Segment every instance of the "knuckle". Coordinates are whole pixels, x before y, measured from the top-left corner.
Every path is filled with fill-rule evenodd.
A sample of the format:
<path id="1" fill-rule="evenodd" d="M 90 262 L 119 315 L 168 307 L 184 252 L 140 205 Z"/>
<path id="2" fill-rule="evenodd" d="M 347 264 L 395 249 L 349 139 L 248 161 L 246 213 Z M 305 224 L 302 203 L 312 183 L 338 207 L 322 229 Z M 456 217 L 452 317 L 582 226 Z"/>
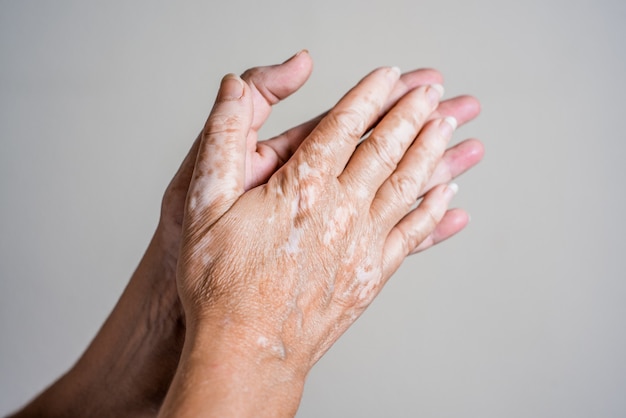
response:
<path id="1" fill-rule="evenodd" d="M 408 115 L 404 116 L 413 126 L 418 128 L 422 126 L 425 122 L 428 116 L 426 110 L 420 107 L 411 110 Z"/>
<path id="2" fill-rule="evenodd" d="M 326 118 L 332 132 L 337 132 L 342 137 L 358 138 L 362 136 L 368 125 L 368 119 L 365 112 L 355 107 L 349 107 L 349 108 L 333 111 L 328 114 Z"/>
<path id="3" fill-rule="evenodd" d="M 437 223 L 435 218 L 430 213 L 426 213 L 424 223 L 417 227 L 414 226 L 400 229 L 405 254 L 410 254 L 419 246 L 430 233 Z"/>
<path id="4" fill-rule="evenodd" d="M 405 254 L 407 254 L 416 246 L 415 244 L 417 241 L 414 231 L 410 230 L 406 228 L 398 228 L 401 236 L 401 241 L 404 247 L 403 249 Z"/>
<path id="5" fill-rule="evenodd" d="M 414 90 L 398 102 L 394 108 L 393 111 L 397 118 L 405 121 L 415 127 L 419 128 L 426 122 L 432 111 L 424 97 L 424 90 L 420 88 L 421 89 Z"/>
<path id="6" fill-rule="evenodd" d="M 363 144 L 366 148 L 366 152 L 378 162 L 386 171 L 392 171 L 395 167 L 397 163 L 397 159 L 395 150 L 391 141 L 387 140 L 385 134 L 378 134 L 374 132 Z"/>
<path id="7" fill-rule="evenodd" d="M 401 203 L 406 206 L 410 206 L 415 202 L 417 194 L 418 187 L 416 179 L 412 176 L 408 175 L 408 173 L 400 172 L 396 172 L 388 179 L 394 200 Z"/>
<path id="8" fill-rule="evenodd" d="M 434 229 L 439 222 L 440 218 L 436 212 L 435 214 L 435 212 L 431 206 L 424 207 L 425 229 L 429 231 Z"/>

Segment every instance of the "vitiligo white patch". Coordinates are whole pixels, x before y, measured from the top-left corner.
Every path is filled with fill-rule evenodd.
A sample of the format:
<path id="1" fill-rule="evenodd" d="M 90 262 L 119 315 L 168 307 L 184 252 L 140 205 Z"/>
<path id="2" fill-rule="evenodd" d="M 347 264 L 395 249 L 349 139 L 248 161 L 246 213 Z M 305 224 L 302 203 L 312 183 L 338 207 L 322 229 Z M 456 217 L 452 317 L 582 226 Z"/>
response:
<path id="1" fill-rule="evenodd" d="M 298 254 L 300 251 L 299 245 L 303 230 L 301 228 L 293 227 L 292 226 L 288 240 L 284 247 L 284 250 L 287 254 L 292 255 Z"/>
<path id="2" fill-rule="evenodd" d="M 323 236 L 323 241 L 325 245 L 330 245 L 335 241 L 340 238 L 341 234 L 343 234 L 348 226 L 348 222 L 355 211 L 350 207 L 345 205 L 339 207 L 335 212 L 333 219 L 329 220 L 326 231 Z"/>
<path id="3" fill-rule="evenodd" d="M 214 173 L 207 173 L 195 180 L 194 186 L 189 203 L 189 207 L 192 211 L 201 208 L 208 208 L 216 201 L 232 193 L 237 187 L 237 180 L 229 176 L 221 179 Z"/>
<path id="4" fill-rule="evenodd" d="M 264 348 L 268 347 L 269 343 L 269 342 L 267 338 L 263 336 L 259 336 L 258 340 L 257 338 L 257 343 L 260 347 Z"/>

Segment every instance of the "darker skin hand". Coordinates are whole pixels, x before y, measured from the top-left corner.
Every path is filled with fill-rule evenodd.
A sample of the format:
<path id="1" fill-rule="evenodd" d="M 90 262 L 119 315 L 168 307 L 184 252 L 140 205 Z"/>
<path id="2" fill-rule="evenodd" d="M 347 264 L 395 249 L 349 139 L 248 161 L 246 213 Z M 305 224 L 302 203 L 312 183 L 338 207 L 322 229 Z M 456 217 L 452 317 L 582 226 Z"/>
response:
<path id="1" fill-rule="evenodd" d="M 177 279 L 188 330 L 179 368 L 161 416 L 292 416 L 296 411 L 306 375 L 312 366 L 367 307 L 406 256 L 458 231 L 464 212 L 446 210 L 457 187 L 440 184 L 440 179 L 456 171 L 448 167 L 450 153 L 462 149 L 445 150 L 457 122 L 455 117 L 441 118 L 439 101 L 443 88 L 434 85 L 411 89 L 397 96 L 404 83 L 397 71 L 385 67 L 370 74 L 316 124 L 291 158 L 263 184 L 249 190 L 246 149 L 254 114 L 249 85 L 232 74 L 224 79 L 216 103 L 203 131 L 184 212 L 183 233 Z M 371 129 L 370 135 L 359 144 L 361 137 Z M 411 209 L 421 196 L 418 207 Z"/>

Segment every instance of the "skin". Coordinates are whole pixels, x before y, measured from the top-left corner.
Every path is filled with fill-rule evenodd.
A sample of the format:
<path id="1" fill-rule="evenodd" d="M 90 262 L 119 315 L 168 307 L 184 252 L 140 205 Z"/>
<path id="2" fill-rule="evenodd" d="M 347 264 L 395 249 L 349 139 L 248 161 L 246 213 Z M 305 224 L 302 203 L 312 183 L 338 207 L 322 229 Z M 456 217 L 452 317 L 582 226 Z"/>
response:
<path id="1" fill-rule="evenodd" d="M 198 161 L 214 161 L 216 167 L 222 162 L 205 153 L 198 160 L 198 151 L 213 126 L 214 118 L 209 120 L 165 192 L 162 204 L 160 221 L 148 248 L 120 299 L 109 317 L 79 361 L 63 376 L 14 416 L 61 416 L 65 415 L 114 416 L 155 416 L 162 404 L 178 366 L 189 324 L 179 298 L 176 279 L 186 205 L 190 184 L 200 184 L 191 180 Z M 264 184 L 287 162 L 323 119 L 322 115 L 267 141 L 259 141 L 257 132 L 270 114 L 271 107 L 300 88 L 312 71 L 312 60 L 304 50 L 281 65 L 254 68 L 241 75 L 246 84 L 245 104 L 249 126 L 239 151 L 244 150 L 243 175 L 238 177 L 237 190 L 249 190 Z M 450 180 L 476 164 L 482 156 L 482 146 L 477 140 L 467 140 L 446 151 L 436 167 L 433 175 L 422 188 L 424 192 Z M 419 70 L 405 74 L 395 83 L 379 111 L 381 116 L 400 98 L 418 86 L 441 83 L 441 75 L 433 70 Z M 468 217 L 463 210 L 452 210 L 447 212 L 434 230 L 414 250 L 423 250 L 455 234 L 467 224 Z M 462 96 L 441 103 L 428 118 L 433 119 L 451 114 L 462 124 L 475 117 L 479 111 L 478 101 L 470 97 Z M 224 101 L 223 97 L 217 101 L 216 108 Z M 332 126 L 325 131 L 332 133 Z"/>
<path id="2" fill-rule="evenodd" d="M 318 122 L 291 158 L 263 184 L 248 190 L 247 150 L 254 117 L 251 87 L 233 74 L 224 78 L 215 105 L 203 131 L 185 208 L 178 277 L 178 288 L 188 327 L 179 367 L 161 412 L 160 416 L 268 416 L 287 417 L 295 415 L 308 371 L 369 305 L 408 255 L 428 246 L 464 222 L 458 212 L 446 211 L 456 189 L 436 181 L 446 157 L 446 148 L 456 126 L 455 118 L 436 118 L 441 91 L 436 85 L 413 88 L 396 101 L 394 93 L 401 83 L 399 69 L 381 68 L 367 76 Z M 371 134 L 359 143 L 371 126 Z"/>

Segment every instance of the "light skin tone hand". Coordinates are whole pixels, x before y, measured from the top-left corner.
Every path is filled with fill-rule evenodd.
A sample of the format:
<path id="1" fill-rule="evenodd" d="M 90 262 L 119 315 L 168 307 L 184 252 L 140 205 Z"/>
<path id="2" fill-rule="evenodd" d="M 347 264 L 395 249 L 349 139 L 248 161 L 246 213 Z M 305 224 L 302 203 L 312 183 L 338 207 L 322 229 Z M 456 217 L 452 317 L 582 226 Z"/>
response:
<path id="1" fill-rule="evenodd" d="M 109 416 L 156 416 L 178 366 L 186 331 L 184 313 L 180 303 L 175 281 L 185 204 L 201 140 L 205 135 L 204 131 L 196 141 L 167 189 L 163 199 L 159 225 L 147 250 L 115 308 L 85 353 L 73 368 L 15 416 L 48 416 L 70 414 Z M 245 142 L 244 190 L 248 190 L 262 184 L 292 156 L 302 142 L 320 122 L 321 116 L 266 141 L 258 141 L 258 130 L 269 116 L 272 106 L 300 88 L 311 73 L 312 63 L 309 54 L 303 51 L 281 65 L 254 68 L 241 75 L 247 84 L 247 97 L 254 111 Z M 449 149 L 438 166 L 426 190 L 457 176 L 477 163 L 482 156 L 482 146 L 477 140 L 469 140 Z M 435 70 L 418 70 L 404 75 L 394 87 L 380 113 L 417 86 L 441 82 L 441 77 Z M 462 124 L 479 114 L 479 106 L 475 99 L 465 96 L 442 102 L 430 118 L 452 115 Z M 445 239 L 461 230 L 467 222 L 467 215 L 461 210 L 448 211 L 441 223 L 417 250 L 422 250 Z"/>
<path id="2" fill-rule="evenodd" d="M 314 126 L 292 157 L 265 183 L 249 190 L 248 145 L 254 117 L 251 87 L 233 74 L 224 78 L 217 101 L 203 131 L 185 208 L 183 234 L 177 280 L 188 328 L 179 367 L 160 416 L 293 416 L 298 407 L 306 375 L 312 366 L 363 312 L 407 255 L 425 248 L 458 231 L 468 219 L 463 211 L 447 211 L 457 187 L 440 184 L 440 178 L 455 172 L 443 169 L 452 161 L 459 161 L 463 148 L 445 149 L 457 124 L 455 117 L 438 118 L 441 86 L 423 86 L 394 97 L 403 84 L 397 70 L 383 67 L 366 77 Z M 369 136 L 359 144 L 362 137 L 373 126 Z"/>

